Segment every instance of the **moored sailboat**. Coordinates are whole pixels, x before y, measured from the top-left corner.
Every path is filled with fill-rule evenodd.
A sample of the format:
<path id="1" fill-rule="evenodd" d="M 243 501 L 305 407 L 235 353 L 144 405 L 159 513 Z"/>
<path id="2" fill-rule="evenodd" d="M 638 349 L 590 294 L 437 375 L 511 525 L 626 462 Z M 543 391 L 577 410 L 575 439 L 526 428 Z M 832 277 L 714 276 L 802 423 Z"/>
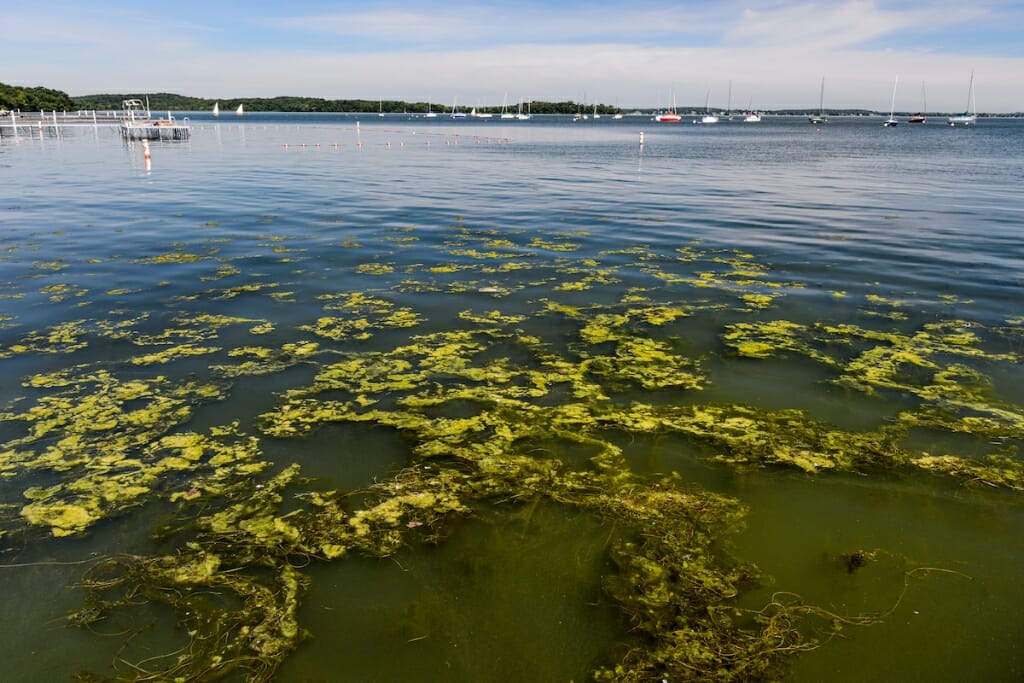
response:
<path id="1" fill-rule="evenodd" d="M 522 107 L 523 102 L 522 99 L 519 101 L 518 111 L 515 118 L 518 120 L 528 120 L 531 118 L 530 107 L 529 103 L 526 104 L 528 109 L 526 113 L 523 112 Z"/>
<path id="2" fill-rule="evenodd" d="M 954 127 L 958 125 L 965 126 L 975 125 L 977 121 L 977 116 L 973 82 L 974 82 L 974 74 L 972 70 L 970 79 L 968 96 L 967 109 L 963 114 L 949 117 L 948 119 L 949 125 Z"/>
<path id="3" fill-rule="evenodd" d="M 882 124 L 886 127 L 894 127 L 898 125 L 898 121 L 894 118 L 894 108 L 897 85 L 898 85 L 898 74 L 894 83 L 891 106 L 891 112 L 889 118 Z"/>
<path id="4" fill-rule="evenodd" d="M 812 115 L 808 117 L 808 121 L 813 124 L 818 124 L 825 123 L 829 120 L 823 108 L 824 77 L 822 77 L 820 90 L 819 115 Z"/>
<path id="5" fill-rule="evenodd" d="M 516 115 L 508 111 L 507 100 L 507 93 L 506 93 L 503 100 L 503 104 L 501 109 L 500 116 L 501 119 L 515 119 Z"/>
<path id="6" fill-rule="evenodd" d="M 671 109 L 667 111 L 655 116 L 655 121 L 665 123 L 681 123 L 682 117 L 675 112 L 676 106 L 674 91 L 672 97 L 673 104 Z"/>
<path id="7" fill-rule="evenodd" d="M 761 114 L 757 112 L 752 109 L 752 98 L 751 98 L 743 120 L 746 123 L 761 122 Z"/>
<path id="8" fill-rule="evenodd" d="M 453 119 L 465 119 L 467 116 L 467 114 L 458 110 L 456 102 L 458 101 L 456 97 L 453 101 L 451 117 Z"/>
<path id="9" fill-rule="evenodd" d="M 920 113 L 912 115 L 908 117 L 908 123 L 925 123 L 927 118 L 927 110 L 925 88 L 925 84 L 923 80 L 921 89 L 922 97 L 922 109 Z"/>
<path id="10" fill-rule="evenodd" d="M 701 121 L 702 124 L 715 124 L 719 122 L 719 117 L 710 113 L 709 106 L 710 90 L 709 88 L 706 96 L 705 107 L 705 115 L 702 116 Z"/>

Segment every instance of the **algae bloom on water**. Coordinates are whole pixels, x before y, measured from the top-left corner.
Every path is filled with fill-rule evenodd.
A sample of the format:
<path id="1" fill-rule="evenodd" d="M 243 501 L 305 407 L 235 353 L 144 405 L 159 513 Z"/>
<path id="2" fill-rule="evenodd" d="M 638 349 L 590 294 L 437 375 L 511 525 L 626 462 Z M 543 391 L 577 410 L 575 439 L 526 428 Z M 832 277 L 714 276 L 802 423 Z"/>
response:
<path id="1" fill-rule="evenodd" d="M 730 541 L 745 519 L 742 503 L 668 471 L 639 472 L 637 442 L 678 439 L 700 466 L 744 473 L 771 468 L 825 477 L 834 472 L 931 476 L 1018 492 L 1024 479 L 1015 449 L 1024 434 L 1024 412 L 997 388 L 997 373 L 1020 359 L 997 342 L 1012 330 L 984 330 L 966 320 L 944 318 L 918 324 L 892 313 L 904 302 L 866 298 L 849 304 L 885 307 L 866 324 L 791 320 L 774 309 L 804 284 L 783 278 L 750 253 L 692 246 L 663 253 L 640 247 L 594 254 L 580 232 L 497 235 L 460 226 L 429 242 L 410 235 L 373 240 L 373 259 L 345 245 L 338 248 L 351 288 L 333 286 L 333 270 L 295 244 L 296 280 L 312 277 L 311 291 L 246 270 L 245 259 L 286 266 L 274 239 L 224 265 L 220 249 L 177 249 L 128 262 L 161 283 L 198 267 L 197 287 L 168 298 L 174 313 L 81 317 L 18 334 L 0 350 L 0 360 L 52 367 L 21 378 L 21 393 L 1 410 L 0 475 L 17 489 L 17 504 L 5 501 L 2 536 L 59 544 L 144 508 L 165 513 L 149 551 L 99 558 L 81 579 L 85 602 L 67 621 L 89 629 L 129 614 L 172 614 L 180 627 L 178 647 L 120 662 L 112 676 L 140 680 L 269 679 L 311 633 L 300 616 L 317 565 L 386 557 L 446 542 L 466 518 L 513 506 L 552 505 L 590 519 L 603 531 L 600 596 L 619 616 L 620 637 L 587 674 L 604 681 L 694 680 L 711 681 L 769 680 L 784 674 L 788 659 L 833 637 L 837 624 L 867 625 L 878 615 L 839 614 L 800 601 L 796 585 L 753 609 L 742 598 L 769 578 L 731 551 Z M 731 373 L 786 363 L 815 368 L 825 387 L 898 409 L 865 430 L 833 424 L 807 408 L 758 406 L 756 400 L 718 390 Z M 361 430 L 389 436 L 394 460 L 359 485 L 343 487 L 303 472 L 354 455 L 343 437 Z M 913 438 L 922 431 L 990 438 L 983 452 L 927 452 Z M 95 290 L 57 288 L 35 291 L 54 306 L 95 295 Z M 876 550 L 848 553 L 848 574 L 870 565 Z M 396 253 L 413 243 L 423 262 L 401 264 Z M 43 360 L 64 354 L 67 367 L 56 370 Z"/>

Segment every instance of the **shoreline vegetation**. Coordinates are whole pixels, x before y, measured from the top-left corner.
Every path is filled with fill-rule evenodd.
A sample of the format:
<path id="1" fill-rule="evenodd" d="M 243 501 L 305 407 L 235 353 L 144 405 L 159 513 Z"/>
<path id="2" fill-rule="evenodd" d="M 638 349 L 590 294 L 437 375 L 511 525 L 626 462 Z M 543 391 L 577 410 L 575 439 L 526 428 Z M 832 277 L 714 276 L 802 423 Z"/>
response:
<path id="1" fill-rule="evenodd" d="M 264 98 L 231 98 L 217 99 L 192 97 L 171 93 L 135 93 L 82 95 L 73 97 L 64 92 L 43 87 L 13 86 L 0 82 L 0 110 L 41 111 L 120 110 L 123 100 L 136 98 L 147 102 L 151 110 L 208 111 L 218 102 L 222 111 L 231 111 L 243 103 L 247 112 L 332 113 L 359 113 L 420 114 L 431 111 L 440 115 L 453 113 L 452 106 L 435 102 L 370 99 L 328 99 L 311 97 L 283 96 Z M 554 114 L 572 115 L 582 112 L 607 116 L 617 114 L 655 114 L 660 108 L 622 108 L 608 104 L 580 103 L 570 100 L 555 102 L 533 100 L 523 103 L 533 115 Z M 888 112 L 851 108 L 831 108 L 824 111 L 828 116 L 857 116 L 888 115 Z M 803 116 L 819 112 L 817 107 L 759 110 L 766 114 Z M 705 106 L 680 106 L 675 110 L 688 116 L 703 113 Z M 500 114 L 504 105 L 476 106 L 479 113 Z M 1009 117 L 1024 116 L 1024 112 L 1006 113 L 978 113 L 980 117 L 1004 116 Z M 959 113 L 933 111 L 930 115 L 939 117 Z M 915 112 L 895 112 L 899 115 L 905 116 Z M 461 111 L 472 107 L 460 106 Z"/>

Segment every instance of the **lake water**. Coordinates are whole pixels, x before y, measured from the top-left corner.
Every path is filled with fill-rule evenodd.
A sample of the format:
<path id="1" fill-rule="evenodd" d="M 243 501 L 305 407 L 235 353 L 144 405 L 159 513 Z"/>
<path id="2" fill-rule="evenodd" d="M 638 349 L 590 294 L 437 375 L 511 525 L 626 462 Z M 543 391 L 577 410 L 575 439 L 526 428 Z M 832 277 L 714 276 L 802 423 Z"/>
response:
<path id="1" fill-rule="evenodd" d="M 102 677 L 143 678 L 185 652 L 190 621 L 147 592 L 83 629 L 64 625 L 86 598 L 78 583 L 104 558 L 173 556 L 189 552 L 189 533 L 153 535 L 175 519 L 199 517 L 240 501 L 203 477 L 228 462 L 226 477 L 264 482 L 294 462 L 309 479 L 294 491 L 353 492 L 351 515 L 372 484 L 398 485 L 406 468 L 445 468 L 448 454 L 425 450 L 425 432 L 397 420 L 473 417 L 489 401 L 564 419 L 575 409 L 603 416 L 648 405 L 663 427 L 627 429 L 610 417 L 570 423 L 587 438 L 514 424 L 516 453 L 590 473 L 594 444 L 611 444 L 637 485 L 671 475 L 686 490 L 723 494 L 747 509 L 728 554 L 762 570 L 761 586 L 746 589 L 736 604 L 756 609 L 780 591 L 839 615 L 881 615 L 786 661 L 784 681 L 1016 681 L 1024 679 L 1024 514 L 1020 452 L 1024 431 L 1024 120 L 984 119 L 973 129 L 951 129 L 939 121 L 884 129 L 879 118 L 838 118 L 818 127 L 792 117 L 705 125 L 536 117 L 527 122 L 268 114 L 217 120 L 195 113 L 189 142 L 150 142 L 151 160 L 108 128 L 4 131 L 0 151 L 0 588 L 7 622 L 0 648 L 9 680 L 53 682 L 85 670 Z M 282 660 L 275 681 L 580 681 L 620 658 L 631 627 L 603 590 L 614 523 L 551 495 L 530 497 L 480 496 L 469 514 L 453 513 L 427 524 L 437 536 L 409 540 L 382 558 L 350 549 L 340 558 L 289 559 L 309 582 L 293 617 L 310 635 Z M 179 449 L 173 461 L 153 444 L 173 434 L 219 435 L 256 445 L 235 460 Z M 727 436 L 741 414 L 769 422 L 755 448 Z M 288 419 L 293 401 L 345 409 L 343 417 Z M 682 415 L 725 406 L 717 424 L 675 427 Z M 886 431 L 894 463 L 872 445 L 853 453 L 849 444 Z M 283 512 L 309 501 L 284 488 Z M 396 529 L 418 534 L 421 517 L 406 516 Z M 346 359 L 355 363 L 326 382 L 323 371 Z M 843 563 L 857 551 L 872 560 L 856 570 Z"/>

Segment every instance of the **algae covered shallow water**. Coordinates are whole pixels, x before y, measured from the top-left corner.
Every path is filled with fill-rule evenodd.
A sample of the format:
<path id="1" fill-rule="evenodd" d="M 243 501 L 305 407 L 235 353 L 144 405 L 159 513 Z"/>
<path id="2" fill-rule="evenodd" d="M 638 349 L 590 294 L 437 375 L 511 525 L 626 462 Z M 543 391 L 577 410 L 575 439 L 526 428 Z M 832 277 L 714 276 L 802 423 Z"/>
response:
<path id="1" fill-rule="evenodd" d="M 262 115 L 224 123 L 197 118 L 190 142 L 154 144 L 148 170 L 140 147 L 94 129 L 0 138 L 0 523 L 0 561 L 8 627 L 1 651 L 14 680 L 524 680 L 1019 680 L 1024 674 L 1022 463 L 1024 314 L 1021 309 L 1024 126 L 1013 120 L 985 120 L 973 131 L 930 125 L 884 130 L 878 120 L 840 119 L 818 129 L 796 120 L 664 128 L 647 121 L 473 123 L 385 117 Z"/>

